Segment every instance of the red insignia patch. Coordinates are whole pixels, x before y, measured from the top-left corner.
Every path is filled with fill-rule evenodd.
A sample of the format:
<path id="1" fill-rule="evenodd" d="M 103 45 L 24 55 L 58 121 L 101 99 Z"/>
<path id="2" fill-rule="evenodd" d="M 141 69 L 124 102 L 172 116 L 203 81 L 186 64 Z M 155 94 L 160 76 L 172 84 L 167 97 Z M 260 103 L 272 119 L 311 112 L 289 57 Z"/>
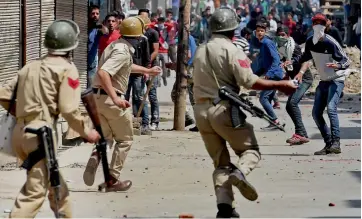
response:
<path id="1" fill-rule="evenodd" d="M 239 63 L 242 68 L 250 68 L 250 64 L 248 60 L 238 60 Z"/>
<path id="2" fill-rule="evenodd" d="M 72 78 L 68 77 L 68 83 L 71 88 L 75 89 L 79 87 L 80 81 L 79 83 L 79 78 L 78 78 L 74 80 Z"/>

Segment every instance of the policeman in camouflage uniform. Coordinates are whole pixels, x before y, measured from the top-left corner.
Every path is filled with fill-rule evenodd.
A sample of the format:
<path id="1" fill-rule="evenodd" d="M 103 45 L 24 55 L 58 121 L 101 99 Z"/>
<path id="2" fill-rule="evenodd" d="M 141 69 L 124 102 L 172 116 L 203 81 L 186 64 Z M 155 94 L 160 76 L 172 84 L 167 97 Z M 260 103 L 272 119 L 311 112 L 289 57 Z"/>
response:
<path id="1" fill-rule="evenodd" d="M 239 23 L 236 13 L 229 8 L 216 9 L 210 20 L 210 25 L 212 33 L 212 37 L 208 43 L 199 46 L 194 59 L 194 95 L 196 103 L 194 107 L 194 112 L 197 126 L 199 130 L 208 152 L 214 163 L 215 169 L 213 173 L 213 178 L 218 210 L 217 217 L 222 218 L 239 217 L 234 207 L 234 197 L 232 189 L 232 185 L 236 186 L 244 197 L 249 200 L 254 201 L 258 198 L 257 192 L 249 182 L 244 178 L 256 167 L 261 158 L 258 145 L 252 125 L 246 122 L 244 127 L 234 128 L 231 121 L 230 106 L 228 102 L 222 101 L 214 107 L 212 101 L 218 97 L 218 93 L 219 87 L 227 86 L 238 94 L 240 90 L 240 86 L 250 89 L 263 90 L 278 89 L 286 93 L 294 91 L 296 87 L 291 81 L 270 81 L 261 79 L 252 72 L 249 61 L 245 53 L 236 47 L 232 42 L 235 30 Z M 227 141 L 233 150 L 239 157 L 237 164 L 235 165 L 230 162 L 230 155 L 226 145 Z"/>
<path id="2" fill-rule="evenodd" d="M 79 82 L 79 74 L 76 67 L 70 60 L 70 52 L 78 46 L 79 27 L 72 20 L 57 20 L 50 25 L 46 33 L 44 44 L 48 51 L 47 55 L 26 65 L 19 71 L 18 75 L 5 86 L 0 88 L 0 104 L 7 110 L 9 106 L 9 102 L 17 84 L 20 89 L 17 90 L 16 100 L 16 125 L 13 132 L 12 142 L 14 150 L 21 161 L 26 160 L 31 152 L 37 150 L 40 143 L 36 135 L 24 132 L 25 128 L 30 128 L 37 129 L 45 125 L 56 128 L 56 121 L 59 114 L 67 121 L 70 127 L 76 131 L 84 138 L 93 143 L 99 140 L 99 134 L 94 130 L 89 130 L 85 124 L 85 118 L 80 114 L 79 105 L 81 90 Z M 10 214 L 10 218 L 34 218 L 37 214 L 43 204 L 48 190 L 49 190 L 49 200 L 51 209 L 55 212 L 58 206 L 58 212 L 61 217 L 72 218 L 70 203 L 69 192 L 65 181 L 60 174 L 60 199 L 57 207 L 53 189 L 49 187 L 48 173 L 45 159 L 42 159 L 33 166 L 27 173 L 27 179 L 15 201 L 15 204 Z M 55 150 L 57 147 L 56 142 L 54 142 Z"/>
<path id="3" fill-rule="evenodd" d="M 110 167 L 110 171 L 112 186 L 106 188 L 106 191 L 126 191 L 132 186 L 132 181 L 128 180 L 122 181 L 119 179 L 127 156 L 133 142 L 132 112 L 126 108 L 130 107 L 129 102 L 125 100 L 125 94 L 127 90 L 130 73 L 138 73 L 153 75 L 158 75 L 162 70 L 157 66 L 150 69 L 137 65 L 133 64 L 132 55 L 135 51 L 132 45 L 122 37 L 133 38 L 140 38 L 144 32 L 144 24 L 141 18 L 135 17 L 130 17 L 122 21 L 120 28 L 121 38 L 111 43 L 104 51 L 100 59 L 99 68 L 92 85 L 95 98 L 99 114 L 103 133 L 108 142 L 109 146 L 113 146 L 113 140 L 116 142 L 112 156 Z M 83 176 L 84 181 L 87 186 L 92 186 L 94 182 L 96 171 L 100 161 L 95 150 L 94 150 L 89 160 Z"/>

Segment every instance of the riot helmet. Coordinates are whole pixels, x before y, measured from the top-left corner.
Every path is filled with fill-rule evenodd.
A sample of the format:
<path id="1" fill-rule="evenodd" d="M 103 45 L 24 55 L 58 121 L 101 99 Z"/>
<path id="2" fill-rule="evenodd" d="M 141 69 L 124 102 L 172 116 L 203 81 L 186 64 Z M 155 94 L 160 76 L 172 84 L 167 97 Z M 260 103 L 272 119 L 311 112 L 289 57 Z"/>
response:
<path id="1" fill-rule="evenodd" d="M 210 19 L 210 28 L 212 33 L 222 32 L 235 30 L 239 26 L 240 20 L 240 19 L 234 10 L 230 8 L 226 7 L 222 7 L 215 10 Z"/>
<path id="2" fill-rule="evenodd" d="M 44 45 L 48 50 L 48 53 L 54 55 L 66 55 L 70 51 L 74 50 L 78 45 L 79 41 L 78 37 L 80 32 L 78 25 L 72 20 L 60 19 L 62 20 L 55 20 L 48 28 L 45 34 Z"/>

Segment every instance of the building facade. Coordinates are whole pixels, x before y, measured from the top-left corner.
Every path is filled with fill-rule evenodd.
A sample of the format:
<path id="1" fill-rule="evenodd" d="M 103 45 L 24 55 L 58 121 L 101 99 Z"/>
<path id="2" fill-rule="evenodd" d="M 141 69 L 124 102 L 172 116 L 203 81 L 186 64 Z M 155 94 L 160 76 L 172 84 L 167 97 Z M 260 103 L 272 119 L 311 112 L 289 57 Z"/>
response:
<path id="1" fill-rule="evenodd" d="M 88 0 L 9 0 L 8 2 L 0 1 L 0 31 L 2 34 L 0 41 L 0 84 L 14 77 L 17 73 L 19 69 L 23 67 L 26 63 L 39 58 L 46 54 L 47 51 L 43 44 L 44 35 L 49 25 L 56 19 L 70 19 L 75 21 L 80 27 L 80 42 L 78 47 L 73 53 L 73 60 L 79 71 L 82 88 L 86 88 L 87 52 L 87 42 L 88 38 L 87 34 L 88 12 Z M 1 108 L 0 113 L 5 112 Z"/>

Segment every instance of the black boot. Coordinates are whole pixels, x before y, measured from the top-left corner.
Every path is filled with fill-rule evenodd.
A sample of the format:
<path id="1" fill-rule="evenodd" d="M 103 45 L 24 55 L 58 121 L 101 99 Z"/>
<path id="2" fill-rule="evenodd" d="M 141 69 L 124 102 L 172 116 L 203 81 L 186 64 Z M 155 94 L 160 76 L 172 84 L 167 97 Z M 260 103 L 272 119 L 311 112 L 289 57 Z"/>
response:
<path id="1" fill-rule="evenodd" d="M 234 207 L 232 213 L 231 218 L 240 218 L 240 216 L 236 211 Z"/>
<path id="2" fill-rule="evenodd" d="M 216 216 L 216 218 L 231 218 L 233 214 L 233 211 L 235 211 L 235 209 L 233 209 L 231 205 L 227 204 L 219 204 L 217 205 L 218 211 L 218 212 Z"/>
<path id="3" fill-rule="evenodd" d="M 327 142 L 325 146 L 322 150 L 315 152 L 314 155 L 326 155 L 330 153 L 330 148 L 332 144 L 331 142 Z"/>
<path id="4" fill-rule="evenodd" d="M 195 123 L 193 119 L 191 118 L 193 117 L 187 116 L 185 118 L 185 127 L 187 127 L 194 124 Z"/>
<path id="5" fill-rule="evenodd" d="M 199 132 L 199 131 L 197 127 L 198 126 L 194 126 L 194 127 L 189 129 L 189 131 L 194 132 Z"/>
<path id="6" fill-rule="evenodd" d="M 336 140 L 333 140 L 330 148 L 329 151 L 331 154 L 340 154 L 341 152 L 340 144 L 340 140 L 338 139 L 334 139 Z"/>

